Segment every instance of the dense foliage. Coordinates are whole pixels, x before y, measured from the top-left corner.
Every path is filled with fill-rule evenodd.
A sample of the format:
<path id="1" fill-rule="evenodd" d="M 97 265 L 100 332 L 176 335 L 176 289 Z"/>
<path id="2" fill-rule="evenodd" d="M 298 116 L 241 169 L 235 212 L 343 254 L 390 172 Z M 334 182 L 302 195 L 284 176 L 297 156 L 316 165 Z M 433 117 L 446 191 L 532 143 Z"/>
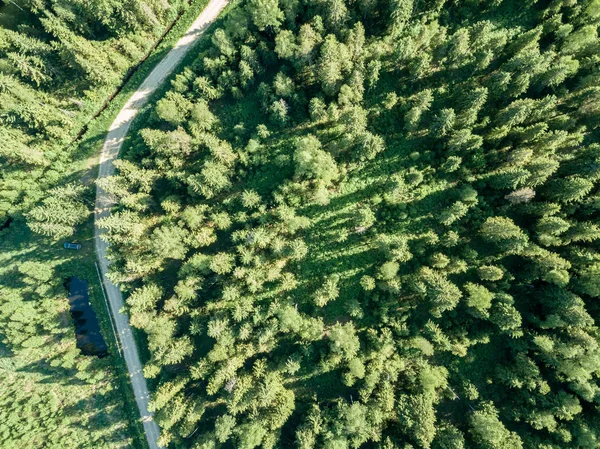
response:
<path id="1" fill-rule="evenodd" d="M 125 78 L 129 69 L 136 65 L 187 2 L 182 0 L 93 0 L 0 0 L 0 448 L 5 449 L 41 448 L 64 449 L 102 448 L 109 449 L 141 447 L 129 414 L 138 410 L 128 408 L 120 374 L 126 375 L 125 367 L 112 365 L 119 360 L 116 352 L 103 359 L 83 356 L 76 346 L 75 326 L 71 317 L 64 283 L 67 277 L 76 275 L 89 281 L 91 300 L 100 318 L 105 338 L 110 341 L 111 329 L 97 280 L 93 242 L 84 240 L 92 234 L 91 226 L 81 226 L 90 217 L 89 207 L 93 202 L 92 190 L 79 183 L 87 164 L 89 141 L 85 146 L 69 145 Z M 66 251 L 56 239 L 74 234 L 73 238 L 84 244 L 81 251 Z"/>
<path id="2" fill-rule="evenodd" d="M 600 117 L 600 2 L 596 0 L 420 0 L 318 0 L 248 0 L 233 7 L 222 26 L 212 34 L 212 46 L 176 79 L 105 187 L 119 199 L 119 209 L 103 222 L 115 261 L 112 277 L 131 290 L 128 302 L 132 323 L 146 332 L 152 356 L 144 371 L 159 384 L 152 400 L 165 446 L 203 448 L 436 448 L 531 449 L 594 448 L 600 444 L 600 358 L 597 299 L 600 294 L 599 210 L 600 148 L 598 144 Z"/>
<path id="3" fill-rule="evenodd" d="M 43 242 L 38 246 L 25 225 L 19 222 L 11 231 L 10 239 L 4 239 L 7 231 L 0 231 L 0 445 L 4 449 L 42 448 L 55 449 L 121 449 L 137 447 L 134 442 L 135 431 L 130 426 L 119 380 L 109 356 L 102 359 L 84 356 L 76 346 L 75 328 L 63 284 L 65 277 L 74 273 L 92 280 L 95 271 L 86 271 L 74 251 L 66 255 L 64 250 L 50 248 Z M 99 291 L 91 289 L 94 306 L 103 304 Z M 93 251 L 83 249 L 89 258 L 93 258 Z"/>
<path id="4" fill-rule="evenodd" d="M 4 222 L 8 215 L 17 215 L 43 198 L 45 190 L 57 183 L 68 168 L 70 152 L 66 148 L 87 121 L 121 82 L 127 70 L 137 63 L 186 2 L 182 0 L 133 0 L 125 2 L 106 0 L 13 0 L 0 2 L 0 223 Z M 59 237 L 65 233 L 52 234 L 53 229 L 50 225 L 44 232 Z"/>

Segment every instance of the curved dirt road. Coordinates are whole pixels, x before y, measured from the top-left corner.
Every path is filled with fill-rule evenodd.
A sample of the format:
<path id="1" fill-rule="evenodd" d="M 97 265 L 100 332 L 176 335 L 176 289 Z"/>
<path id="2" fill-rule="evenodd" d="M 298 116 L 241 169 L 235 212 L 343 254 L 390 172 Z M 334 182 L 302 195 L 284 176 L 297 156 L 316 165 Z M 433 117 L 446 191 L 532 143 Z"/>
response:
<path id="1" fill-rule="evenodd" d="M 212 0 L 170 52 L 163 58 L 124 106 L 110 127 L 100 157 L 98 179 L 110 176 L 115 172 L 113 162 L 117 157 L 133 120 L 142 106 L 146 104 L 149 98 L 171 73 L 184 56 L 193 46 L 200 36 L 226 5 L 228 0 Z M 135 398 L 141 416 L 145 434 L 150 449 L 158 449 L 159 428 L 148 409 L 149 395 L 137 349 L 127 315 L 119 313 L 124 304 L 121 291 L 106 278 L 109 264 L 106 256 L 108 244 L 101 239 L 101 230 L 95 225 L 95 244 L 100 270 L 123 353 L 129 374 Z M 107 216 L 114 203 L 108 194 L 98 186 L 95 207 L 95 220 Z"/>

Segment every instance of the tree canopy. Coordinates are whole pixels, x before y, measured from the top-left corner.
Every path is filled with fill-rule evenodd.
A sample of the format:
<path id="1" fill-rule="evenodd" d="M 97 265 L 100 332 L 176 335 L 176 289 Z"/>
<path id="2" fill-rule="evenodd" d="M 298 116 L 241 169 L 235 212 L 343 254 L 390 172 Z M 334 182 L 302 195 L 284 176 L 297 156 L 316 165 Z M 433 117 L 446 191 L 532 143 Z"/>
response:
<path id="1" fill-rule="evenodd" d="M 600 89 L 599 1 L 463 0 L 356 0 L 243 0 L 231 5 L 190 65 L 173 77 L 170 88 L 136 126 L 116 173 L 102 185 L 118 200 L 114 213 L 100 222 L 111 245 L 111 277 L 126 293 L 131 322 L 146 334 L 150 356 L 143 371 L 156 387 L 151 399 L 164 446 L 187 448 L 460 449 L 596 448 L 600 442 L 600 362 L 598 298 L 600 294 Z M 16 71 L 1 84 L 29 96 L 33 85 L 49 82 L 36 57 L 46 51 L 47 39 L 27 40 L 36 52 L 15 52 L 12 43 L 0 45 Z M 79 43 L 75 36 L 112 35 L 115 26 L 130 26 L 108 7 L 94 11 L 99 28 L 71 28 L 51 15 L 39 21 Z M 0 148 L 0 158 L 11 151 L 39 171 L 49 155 L 31 144 L 37 133 L 22 125 L 2 132 L 16 144 Z M 31 228 L 45 228 L 48 198 L 29 213 Z M 109 82 L 111 75 L 82 63 L 73 67 L 97 83 Z M 35 125 L 36 114 L 25 114 L 14 119 Z M 26 265 L 22 271 L 43 278 L 45 272 Z M 57 214 L 51 222 L 72 227 Z M 8 193 L 3 201 L 17 201 L 19 195 Z M 144 30 L 144 19 L 132 30 Z M 43 132 L 56 132 L 55 122 Z M 79 210 L 75 198 L 68 207 Z"/>
<path id="2" fill-rule="evenodd" d="M 146 373 L 159 385 L 153 399 L 164 443 L 173 447 L 314 448 L 594 448 L 599 442 L 600 355 L 598 343 L 598 195 L 599 165 L 598 2 L 428 1 L 247 1 L 232 7 L 192 66 L 176 76 L 169 91 L 140 125 L 142 135 L 129 146 L 111 192 L 120 198 L 115 216 L 104 221 L 115 261 L 112 276 L 128 292 L 133 322 L 147 333 L 152 354 Z M 140 232 L 119 231 L 115 223 L 131 215 Z M 140 295 L 159 286 L 154 297 L 140 309 Z M 153 173 L 143 188 L 132 173 Z M 134 201 L 140 194 L 149 196 L 142 208 Z"/>

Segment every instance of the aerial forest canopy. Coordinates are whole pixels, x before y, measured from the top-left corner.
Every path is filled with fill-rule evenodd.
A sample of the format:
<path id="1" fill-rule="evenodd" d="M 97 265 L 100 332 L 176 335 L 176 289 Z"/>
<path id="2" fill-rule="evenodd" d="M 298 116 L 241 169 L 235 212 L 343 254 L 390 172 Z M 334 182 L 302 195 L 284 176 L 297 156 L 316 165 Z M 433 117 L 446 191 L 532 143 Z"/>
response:
<path id="1" fill-rule="evenodd" d="M 0 448 L 5 449 L 136 449 L 136 427 L 130 424 L 130 411 L 114 358 L 85 357 L 79 351 L 64 283 L 67 277 L 77 275 L 90 281 L 90 297 L 95 305 L 104 305 L 95 271 L 93 245 L 84 243 L 82 251 L 69 251 L 44 236 L 61 237 L 69 235 L 90 216 L 86 203 L 90 203 L 91 191 L 79 182 L 89 156 L 79 146 L 70 144 L 126 77 L 127 72 L 139 62 L 188 2 L 182 0 L 0 0 Z M 110 322 L 102 320 L 104 336 L 110 338 Z M 85 226 L 79 226 L 77 238 L 85 239 Z M 99 317 L 107 317 L 104 310 L 96 307 Z"/>
<path id="2" fill-rule="evenodd" d="M 71 155 L 67 147 L 88 120 L 121 82 L 127 70 L 137 63 L 186 2 L 182 0 L 93 0 L 0 0 L 0 225 L 11 215 L 17 215 L 27 210 L 45 195 L 45 191 L 56 184 L 67 169 Z M 63 235 L 51 229 L 43 229 L 47 235 Z M 54 223 L 61 223 L 61 217 L 55 217 Z"/>
<path id="3" fill-rule="evenodd" d="M 600 0 L 354 0 L 246 0 L 232 5 L 198 58 L 174 78 L 169 90 L 157 103 L 118 164 L 118 173 L 101 184 L 119 201 L 115 212 L 101 223 L 112 249 L 112 279 L 130 292 L 127 301 L 132 324 L 145 331 L 152 355 L 144 372 L 158 384 L 151 403 L 166 446 L 198 449 L 231 448 L 529 449 L 597 448 L 600 443 L 600 309 L 599 195 L 600 166 Z M 104 34 L 115 26 L 97 10 Z M 102 33 L 81 24 L 80 34 Z M 7 78 L 23 87 L 22 73 Z"/>

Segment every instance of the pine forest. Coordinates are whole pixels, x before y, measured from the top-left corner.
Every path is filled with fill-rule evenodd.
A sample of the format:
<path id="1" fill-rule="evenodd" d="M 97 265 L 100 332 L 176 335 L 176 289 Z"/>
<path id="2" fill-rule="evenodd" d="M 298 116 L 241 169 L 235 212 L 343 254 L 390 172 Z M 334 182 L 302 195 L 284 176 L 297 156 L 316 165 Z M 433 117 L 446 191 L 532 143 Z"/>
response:
<path id="1" fill-rule="evenodd" d="M 97 182 L 116 202 L 111 214 L 97 222 L 109 244 L 110 278 L 124 293 L 130 322 L 137 330 L 161 447 L 195 449 L 592 449 L 600 447 L 600 0 L 232 0 L 188 59 L 133 124 L 113 175 Z M 0 233 L 0 240 L 18 231 L 42 242 L 59 242 L 92 223 L 93 186 L 63 175 L 75 153 L 64 150 L 98 106 L 185 4 L 174 0 L 17 0 L 0 3 L 0 220 L 13 216 L 16 224 Z M 63 281 L 50 285 L 50 263 L 27 251 L 27 242 L 6 239 L 0 257 L 13 268 L 0 268 L 0 341 L 22 356 L 68 343 L 50 306 Z M 3 416 L 5 406 L 0 404 L 0 441 L 8 449 L 25 441 Z M 52 372 L 65 389 L 78 376 L 92 388 L 103 383 L 89 375 Z M 38 309 L 45 310 L 19 329 L 19 315 Z M 59 417 L 48 417 L 58 427 L 34 431 L 56 435 L 61 427 Z M 95 372 L 118 369 L 102 359 Z M 105 447 L 119 448 L 126 437 L 115 439 Z M 118 391 L 103 396 L 118 405 Z M 11 416 L 27 405 L 12 404 Z M 126 421 L 117 410 L 106 416 Z M 52 401 L 40 393 L 37 402 Z"/>

